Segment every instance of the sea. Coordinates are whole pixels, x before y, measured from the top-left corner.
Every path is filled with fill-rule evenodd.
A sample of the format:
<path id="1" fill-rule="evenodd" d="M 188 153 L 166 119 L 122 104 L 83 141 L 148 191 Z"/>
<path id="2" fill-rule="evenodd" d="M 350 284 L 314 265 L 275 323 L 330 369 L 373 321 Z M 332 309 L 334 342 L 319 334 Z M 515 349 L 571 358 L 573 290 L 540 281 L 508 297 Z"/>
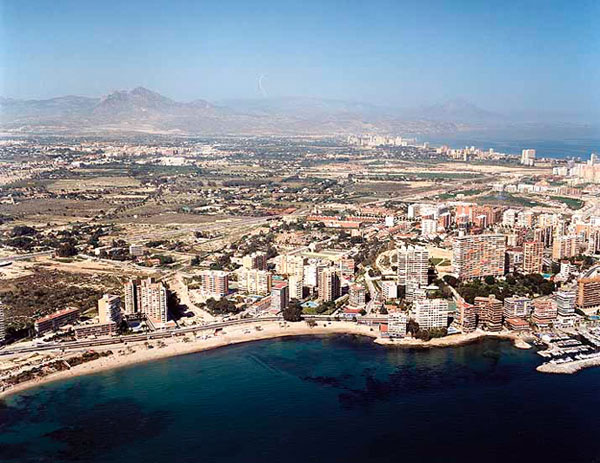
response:
<path id="1" fill-rule="evenodd" d="M 536 127 L 535 129 L 529 128 L 497 130 L 455 132 L 446 134 L 431 134 L 419 135 L 417 139 L 419 143 L 428 142 L 433 146 L 440 146 L 444 145 L 454 148 L 474 147 L 486 150 L 492 149 L 497 152 L 520 155 L 523 149 L 536 149 L 536 157 L 567 159 L 567 158 L 587 160 L 591 153 L 600 153 L 600 127 L 568 127 L 543 129 Z"/>
<path id="2" fill-rule="evenodd" d="M 0 462 L 48 462 L 149 463 L 176 462 L 328 462 L 463 462 L 600 462 L 600 368 L 584 370 L 574 375 L 548 375 L 534 370 L 542 359 L 532 350 L 518 350 L 509 341 L 491 340 L 454 348 L 417 350 L 381 347 L 365 337 L 331 335 L 320 337 L 295 337 L 254 342 L 107 371 L 47 384 L 9 397 L 0 404 Z"/>

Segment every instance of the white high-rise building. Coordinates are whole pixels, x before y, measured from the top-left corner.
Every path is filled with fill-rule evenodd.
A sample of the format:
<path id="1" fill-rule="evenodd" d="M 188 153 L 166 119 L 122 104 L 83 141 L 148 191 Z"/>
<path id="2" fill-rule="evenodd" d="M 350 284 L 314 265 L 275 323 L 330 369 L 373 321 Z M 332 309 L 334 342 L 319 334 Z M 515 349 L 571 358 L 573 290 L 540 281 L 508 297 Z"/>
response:
<path id="1" fill-rule="evenodd" d="M 291 275 L 288 280 L 289 292 L 289 298 L 292 299 L 303 300 L 303 276 Z"/>
<path id="2" fill-rule="evenodd" d="M 119 296 L 115 295 L 108 294 L 104 294 L 102 298 L 98 300 L 98 306 L 99 322 L 100 324 L 117 323 L 117 324 L 121 322 L 121 300 Z"/>
<path id="3" fill-rule="evenodd" d="M 243 290 L 250 294 L 261 295 L 267 295 L 271 292 L 272 282 L 272 275 L 269 271 L 255 269 L 251 270 L 241 269 L 239 285 L 240 290 Z"/>
<path id="4" fill-rule="evenodd" d="M 536 150 L 534 149 L 523 149 L 522 151 L 521 160 L 521 164 L 523 165 L 530 166 L 534 166 L 536 157 Z"/>
<path id="5" fill-rule="evenodd" d="M 406 336 L 408 318 L 406 312 L 400 311 L 396 311 L 388 313 L 388 335 L 393 338 Z"/>
<path id="6" fill-rule="evenodd" d="M 433 219 L 422 218 L 421 223 L 421 235 L 424 236 L 435 236 L 437 233 L 437 220 Z"/>
<path id="7" fill-rule="evenodd" d="M 502 224 L 503 226 L 512 227 L 514 227 L 516 223 L 516 219 L 517 217 L 518 211 L 514 209 L 508 209 L 503 213 Z"/>
<path id="8" fill-rule="evenodd" d="M 417 299 L 415 302 L 415 319 L 421 329 L 446 328 L 448 320 L 448 302 L 444 299 Z"/>
<path id="9" fill-rule="evenodd" d="M 0 343 L 4 342 L 6 338 L 5 314 L 5 309 L 4 305 L 0 302 Z"/>
<path id="10" fill-rule="evenodd" d="M 420 285 L 426 286 L 428 282 L 429 253 L 426 247 L 422 246 L 414 246 L 410 245 L 399 247 L 397 251 L 398 253 L 398 283 L 401 285 L 406 285 L 408 280 L 414 281 Z"/>

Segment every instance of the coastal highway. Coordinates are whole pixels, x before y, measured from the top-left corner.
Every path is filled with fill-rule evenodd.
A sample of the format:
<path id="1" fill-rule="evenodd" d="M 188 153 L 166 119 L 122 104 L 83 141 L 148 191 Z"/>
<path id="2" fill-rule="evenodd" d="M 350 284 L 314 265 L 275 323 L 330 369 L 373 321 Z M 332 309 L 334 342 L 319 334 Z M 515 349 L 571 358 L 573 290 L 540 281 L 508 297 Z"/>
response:
<path id="1" fill-rule="evenodd" d="M 278 316 L 265 317 L 235 320 L 207 324 L 146 333 L 99 339 L 85 339 L 77 341 L 58 343 L 45 343 L 35 346 L 13 346 L 0 349 L 0 356 L 56 350 L 65 351 L 71 351 L 87 349 L 95 347 L 112 345 L 116 347 L 131 342 L 136 342 L 161 339 L 184 335 L 184 334 L 203 331 L 208 331 L 232 326 L 254 324 L 259 325 L 265 322 L 280 322 L 284 321 L 282 317 Z M 320 315 L 304 315 L 303 320 L 328 321 L 333 321 L 330 316 Z M 387 319 L 372 317 L 368 319 L 372 322 L 385 322 Z"/>
<path id="2" fill-rule="evenodd" d="M 66 342 L 62 343 L 45 343 L 35 346 L 20 347 L 16 346 L 0 350 L 0 355 L 11 355 L 30 352 L 37 352 L 53 350 L 76 350 L 100 346 L 115 345 L 131 342 L 169 338 L 178 335 L 200 331 L 213 330 L 238 325 L 275 321 L 283 321 L 283 317 L 266 317 L 262 318 L 257 318 L 228 321 L 173 329 L 169 330 L 152 332 L 141 334 L 135 334 L 109 338 L 99 339 L 87 339 L 79 341 Z"/>

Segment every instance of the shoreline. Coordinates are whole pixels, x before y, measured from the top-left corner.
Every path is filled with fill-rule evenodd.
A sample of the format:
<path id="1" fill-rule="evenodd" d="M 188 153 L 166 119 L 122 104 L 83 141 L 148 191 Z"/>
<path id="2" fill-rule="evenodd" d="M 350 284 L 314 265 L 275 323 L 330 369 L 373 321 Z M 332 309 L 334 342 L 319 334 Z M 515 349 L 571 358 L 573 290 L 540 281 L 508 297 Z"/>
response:
<path id="1" fill-rule="evenodd" d="M 77 365 L 67 370 L 55 372 L 23 382 L 0 392 L 0 400 L 21 392 L 58 381 L 168 358 L 216 349 L 222 347 L 256 341 L 295 336 L 342 335 L 357 335 L 372 338 L 375 343 L 385 347 L 419 348 L 423 349 L 456 347 L 481 341 L 487 338 L 511 340 L 515 348 L 528 349 L 532 347 L 516 334 L 476 332 L 467 334 L 457 334 L 431 340 L 426 342 L 416 339 L 406 339 L 394 340 L 378 337 L 379 332 L 373 327 L 352 322 L 329 322 L 312 327 L 303 322 L 289 323 L 282 327 L 279 322 L 266 322 L 260 324 L 261 330 L 251 329 L 247 326 L 229 328 L 220 335 L 205 339 L 198 337 L 185 343 L 182 338 L 170 338 L 163 347 L 148 348 L 145 341 L 125 346 L 121 344 L 109 345 L 96 349 L 88 349 L 98 352 L 113 351 L 110 355 Z M 156 341 L 148 341 L 150 345 L 160 344 Z"/>
<path id="2" fill-rule="evenodd" d="M 597 366 L 600 366 L 600 358 L 592 358 L 590 359 L 578 360 L 566 363 L 558 364 L 544 363 L 546 364 L 539 365 L 536 369 L 538 372 L 550 374 L 574 374 L 584 369 Z"/>

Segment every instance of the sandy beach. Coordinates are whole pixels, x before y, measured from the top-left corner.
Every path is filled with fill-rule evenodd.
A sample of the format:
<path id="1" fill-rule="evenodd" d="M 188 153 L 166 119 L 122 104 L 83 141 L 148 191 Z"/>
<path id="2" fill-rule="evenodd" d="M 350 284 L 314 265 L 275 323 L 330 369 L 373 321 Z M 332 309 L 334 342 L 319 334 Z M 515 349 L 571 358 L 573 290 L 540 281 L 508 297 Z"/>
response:
<path id="1" fill-rule="evenodd" d="M 378 337 L 379 331 L 374 327 L 344 321 L 340 322 L 319 322 L 315 327 L 303 322 L 295 323 L 264 322 L 251 326 L 245 325 L 226 328 L 222 333 L 206 338 L 206 332 L 202 332 L 195 336 L 191 334 L 185 337 L 175 337 L 161 341 L 157 340 L 146 342 L 131 343 L 127 345 L 119 344 L 110 345 L 95 349 L 99 352 L 111 351 L 113 354 L 75 366 L 68 370 L 55 372 L 11 387 L 0 393 L 0 398 L 51 382 L 79 376 L 180 355 L 188 354 L 246 342 L 290 336 L 345 334 L 373 337 L 376 343 L 386 346 L 395 346 L 407 348 L 439 348 L 456 346 L 476 342 L 488 337 L 492 337 L 512 340 L 516 348 L 526 349 L 531 347 L 516 334 L 508 333 L 495 333 L 477 332 L 466 334 L 458 334 L 431 340 L 427 342 L 415 339 L 392 340 Z M 260 330 L 255 329 L 260 325 Z"/>

